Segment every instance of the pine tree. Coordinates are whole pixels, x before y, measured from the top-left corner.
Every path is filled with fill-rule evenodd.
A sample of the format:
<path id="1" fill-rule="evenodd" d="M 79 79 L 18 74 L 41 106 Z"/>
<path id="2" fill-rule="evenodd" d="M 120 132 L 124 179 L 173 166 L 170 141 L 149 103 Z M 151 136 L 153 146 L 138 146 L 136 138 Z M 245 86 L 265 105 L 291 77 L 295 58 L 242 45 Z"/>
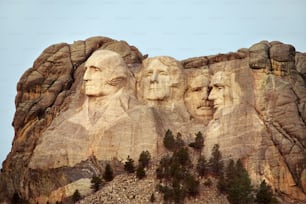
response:
<path id="1" fill-rule="evenodd" d="M 232 178 L 228 181 L 226 181 L 226 189 L 228 196 L 227 196 L 230 203 L 235 204 L 237 204 L 252 203 L 253 199 L 252 194 L 251 195 L 252 191 L 251 181 L 249 177 L 248 173 L 244 167 L 243 166 L 241 160 L 236 161 L 234 177 Z"/>
<path id="2" fill-rule="evenodd" d="M 175 144 L 175 149 L 179 149 L 185 146 L 185 143 L 183 139 L 182 140 L 182 136 L 180 132 L 178 132 L 176 137 Z"/>
<path id="3" fill-rule="evenodd" d="M 190 196 L 195 196 L 199 194 L 199 181 L 195 179 L 195 177 L 189 173 L 188 172 L 185 176 L 184 181 L 184 188 L 186 189 L 186 193 Z"/>
<path id="4" fill-rule="evenodd" d="M 113 175 L 113 171 L 111 166 L 109 165 L 111 164 L 107 164 L 105 167 L 105 170 L 103 174 L 103 179 L 108 182 L 113 180 L 114 176 Z"/>
<path id="5" fill-rule="evenodd" d="M 150 155 L 149 151 L 142 151 L 142 152 L 139 157 L 139 165 L 142 165 L 144 167 L 148 167 L 149 163 L 151 159 L 151 155 Z"/>
<path id="6" fill-rule="evenodd" d="M 172 158 L 168 155 L 166 155 L 161 158 L 160 163 L 156 171 L 157 178 L 160 179 L 168 179 L 170 176 L 170 169 L 172 162 Z"/>
<path id="7" fill-rule="evenodd" d="M 156 178 L 161 180 L 162 179 L 164 178 L 164 172 L 163 168 L 159 167 L 156 169 Z"/>
<path id="8" fill-rule="evenodd" d="M 260 185 L 260 187 L 257 192 L 256 196 L 256 200 L 255 201 L 260 204 L 267 204 L 271 203 L 273 196 L 273 192 L 271 186 L 266 183 L 265 180 L 263 180 Z"/>
<path id="9" fill-rule="evenodd" d="M 210 159 L 209 160 L 209 165 L 213 173 L 214 173 L 218 176 L 222 175 L 223 173 L 223 169 L 224 165 L 222 159 L 222 155 L 220 151 L 219 150 L 219 144 L 215 144 L 212 150 L 212 155 Z"/>
<path id="10" fill-rule="evenodd" d="M 180 165 L 185 166 L 189 164 L 191 164 L 190 156 L 187 148 L 185 147 L 183 147 L 181 148 L 175 152 L 174 151 L 172 158 L 175 160 L 173 161 L 177 161 Z"/>
<path id="11" fill-rule="evenodd" d="M 171 151 L 174 151 L 175 150 L 175 146 L 176 146 L 174 137 L 172 131 L 168 129 L 166 132 L 165 136 L 163 140 L 163 143 L 166 148 Z"/>
<path id="12" fill-rule="evenodd" d="M 76 190 L 75 191 L 72 196 L 73 201 L 75 202 L 80 200 L 81 199 L 81 195 L 78 189 Z"/>
<path id="13" fill-rule="evenodd" d="M 91 189 L 95 190 L 93 191 L 95 192 L 99 190 L 102 183 L 102 182 L 101 178 L 97 176 L 93 176 L 91 180 Z"/>
<path id="14" fill-rule="evenodd" d="M 163 193 L 163 198 L 166 203 L 171 203 L 171 202 L 174 198 L 173 192 L 172 188 L 166 185 L 164 185 L 158 184 L 157 187 L 160 192 Z"/>
<path id="15" fill-rule="evenodd" d="M 226 184 L 225 188 L 228 189 L 228 186 L 232 185 L 233 182 L 237 182 L 235 181 L 237 176 L 236 176 L 237 174 L 234 160 L 232 159 L 230 159 L 225 171 L 226 182 L 225 186 Z"/>
<path id="16" fill-rule="evenodd" d="M 218 190 L 222 193 L 225 194 L 227 193 L 227 184 L 225 179 L 223 175 L 219 176 L 219 177 L 217 185 Z"/>
<path id="17" fill-rule="evenodd" d="M 198 173 L 198 175 L 202 177 L 207 175 L 208 171 L 208 164 L 205 158 L 205 156 L 201 155 L 200 156 L 198 160 L 196 168 Z"/>
<path id="18" fill-rule="evenodd" d="M 134 173 L 135 171 L 134 160 L 128 156 L 127 160 L 124 165 L 124 170 L 129 173 Z"/>
<path id="19" fill-rule="evenodd" d="M 196 135 L 195 141 L 189 144 L 189 146 L 197 150 L 197 151 L 201 151 L 203 149 L 204 145 L 204 139 L 202 133 L 199 131 Z"/>
<path id="20" fill-rule="evenodd" d="M 156 199 L 155 200 L 155 196 L 154 193 L 152 193 L 150 198 L 150 202 L 154 203 Z"/>
<path id="21" fill-rule="evenodd" d="M 183 179 L 186 173 L 186 169 L 185 167 L 180 165 L 178 162 L 179 161 L 173 160 L 171 165 L 170 166 L 169 170 L 170 174 L 169 178 L 170 177 L 173 180 L 175 180 L 179 181 Z"/>
<path id="22" fill-rule="evenodd" d="M 146 175 L 144 168 L 142 165 L 139 165 L 136 171 L 136 177 L 139 179 L 141 179 L 145 177 Z"/>
<path id="23" fill-rule="evenodd" d="M 169 188 L 171 197 L 171 198 L 169 199 L 174 201 L 174 203 L 179 204 L 183 204 L 184 202 L 184 198 L 185 200 L 186 193 L 185 189 L 181 186 L 179 181 L 175 179 L 174 179 L 172 183 L 172 188 Z"/>
<path id="24" fill-rule="evenodd" d="M 21 198 L 17 192 L 16 191 L 13 195 L 11 202 L 12 200 L 12 204 L 29 204 L 29 201 L 25 200 L 26 199 Z"/>

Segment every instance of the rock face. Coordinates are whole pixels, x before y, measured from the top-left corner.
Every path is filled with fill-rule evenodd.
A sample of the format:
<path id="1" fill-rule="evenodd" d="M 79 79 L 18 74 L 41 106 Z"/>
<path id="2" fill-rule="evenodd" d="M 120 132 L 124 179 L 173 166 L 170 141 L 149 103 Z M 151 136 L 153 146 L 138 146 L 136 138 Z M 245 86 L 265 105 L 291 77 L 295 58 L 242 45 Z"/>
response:
<path id="1" fill-rule="evenodd" d="M 162 143 L 165 132 L 170 129 L 175 133 L 180 132 L 187 143 L 193 141 L 195 133 L 201 131 L 205 138 L 203 154 L 208 158 L 214 144 L 219 144 L 224 159 L 241 159 L 255 185 L 264 179 L 276 190 L 293 199 L 302 201 L 306 199 L 306 81 L 306 54 L 297 52 L 293 46 L 277 42 L 263 41 L 245 49 L 232 53 L 192 58 L 180 61 L 168 56 L 145 58 L 137 49 L 123 41 L 118 41 L 103 37 L 94 37 L 83 41 L 77 41 L 72 44 L 62 43 L 48 47 L 21 78 L 17 86 L 16 111 L 13 123 L 15 134 L 12 149 L 4 163 L 0 178 L 0 201 L 8 200 L 16 193 L 32 202 L 57 202 L 71 195 L 77 188 L 84 195 L 90 193 L 90 180 L 92 176 L 102 174 L 105 162 L 111 162 L 113 167 L 119 166 L 130 155 L 136 162 L 141 151 L 148 149 L 154 159 L 158 159 L 165 151 Z"/>

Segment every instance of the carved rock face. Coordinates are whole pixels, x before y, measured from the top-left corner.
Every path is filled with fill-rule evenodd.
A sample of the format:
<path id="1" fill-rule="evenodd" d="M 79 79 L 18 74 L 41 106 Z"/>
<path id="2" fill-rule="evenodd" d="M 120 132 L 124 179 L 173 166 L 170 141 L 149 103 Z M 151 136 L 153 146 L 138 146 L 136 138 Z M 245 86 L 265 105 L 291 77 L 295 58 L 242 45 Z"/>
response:
<path id="1" fill-rule="evenodd" d="M 211 85 L 212 89 L 209 95 L 209 99 L 213 101 L 214 108 L 218 110 L 219 110 L 227 106 L 229 106 L 233 105 L 233 94 L 231 93 L 235 92 L 231 89 L 231 73 L 227 73 L 223 72 L 220 71 L 213 75 L 211 81 Z"/>
<path id="2" fill-rule="evenodd" d="M 73 166 L 87 159 L 91 156 L 95 156 L 99 160 L 111 160 L 115 158 L 121 162 L 129 156 L 136 158 L 142 151 L 147 150 L 156 156 L 156 149 L 157 133 L 155 129 L 153 116 L 150 110 L 138 102 L 134 94 L 129 88 L 126 82 L 129 78 L 127 66 L 121 56 L 113 51 L 105 50 L 98 50 L 93 53 L 85 63 L 84 86 L 86 96 L 85 100 L 81 106 L 76 108 L 72 108 L 68 111 L 61 114 L 40 137 L 38 144 L 34 150 L 29 166 L 33 169 L 39 169 L 58 168 L 64 166 Z M 44 159 L 52 152 L 47 161 Z M 65 144 L 61 146 L 58 142 Z"/>
<path id="3" fill-rule="evenodd" d="M 202 121 L 203 123 L 207 123 L 211 120 L 213 116 L 213 112 L 212 101 L 207 99 L 209 98 L 208 97 L 210 89 L 210 83 L 208 71 L 207 69 L 199 71 L 200 70 L 192 70 L 192 75 L 191 73 L 188 77 L 187 89 L 184 98 L 187 109 L 192 116 L 193 117 L 197 119 Z"/>
<path id="4" fill-rule="evenodd" d="M 114 52 L 106 50 L 98 50 L 91 55 L 88 59 L 85 64 L 85 68 L 86 70 L 83 78 L 84 84 L 85 94 L 88 96 L 107 96 L 113 94 L 117 91 L 123 86 L 124 86 L 123 82 L 127 79 L 127 71 L 128 73 L 127 67 L 120 55 Z"/>
<path id="5" fill-rule="evenodd" d="M 144 98 L 147 100 L 163 100 L 169 97 L 170 95 L 170 74 L 168 70 L 168 67 L 160 62 L 160 61 L 157 60 L 152 62 L 145 68 L 143 81 L 144 85 Z"/>
<path id="6" fill-rule="evenodd" d="M 170 57 L 163 56 L 159 57 L 150 58 L 146 59 L 143 63 L 142 73 L 141 80 L 141 89 L 143 96 L 143 100 L 148 102 L 149 101 L 153 103 L 160 101 L 166 101 L 169 103 L 181 99 L 184 91 L 184 85 L 183 72 L 182 67 L 178 61 Z"/>
<path id="7" fill-rule="evenodd" d="M 194 141 L 194 134 L 201 131 L 205 137 L 203 153 L 208 159 L 213 145 L 219 144 L 224 159 L 241 159 L 247 169 L 254 184 L 258 184 L 264 179 L 277 190 L 295 199 L 305 200 L 306 154 L 306 121 L 305 53 L 296 53 L 294 47 L 277 42 L 260 42 L 248 49 L 243 49 L 235 53 L 193 58 L 180 62 L 171 57 L 162 56 L 145 59 L 139 51 L 125 42 L 112 40 L 107 38 L 92 38 L 85 41 L 77 41 L 73 45 L 61 44 L 50 46 L 35 62 L 32 68 L 28 70 L 20 80 L 16 100 L 16 112 L 14 120 L 15 134 L 12 150 L 3 165 L 3 171 L 0 177 L 0 203 L 3 196 L 11 197 L 16 192 L 35 203 L 55 202 L 71 195 L 78 188 L 84 195 L 90 191 L 90 177 L 103 173 L 103 162 L 111 160 L 114 165 L 130 156 L 136 161 L 141 151 L 148 150 L 154 159 L 166 153 L 162 143 L 163 136 L 168 128 L 175 134 L 180 132 L 187 144 Z"/>

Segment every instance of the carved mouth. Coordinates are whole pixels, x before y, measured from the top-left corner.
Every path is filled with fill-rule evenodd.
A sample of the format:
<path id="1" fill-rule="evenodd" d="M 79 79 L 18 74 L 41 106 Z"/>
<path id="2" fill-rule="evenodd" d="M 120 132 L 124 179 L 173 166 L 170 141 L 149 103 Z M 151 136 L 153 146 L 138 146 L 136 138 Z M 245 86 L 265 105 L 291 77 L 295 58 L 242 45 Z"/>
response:
<path id="1" fill-rule="evenodd" d="M 162 88 L 158 87 L 149 87 L 149 90 L 160 90 Z"/>
<path id="2" fill-rule="evenodd" d="M 197 106 L 197 109 L 202 110 L 211 110 L 213 105 L 212 102 L 213 101 L 206 100 L 204 101 Z"/>
<path id="3" fill-rule="evenodd" d="M 222 105 L 218 103 L 214 103 L 213 107 L 216 109 L 220 107 Z"/>
<path id="4" fill-rule="evenodd" d="M 209 106 L 198 106 L 197 109 L 202 110 L 211 110 L 211 107 Z"/>
<path id="5" fill-rule="evenodd" d="M 96 87 L 94 86 L 96 85 L 92 84 L 85 83 L 85 85 L 84 83 L 85 87 Z"/>

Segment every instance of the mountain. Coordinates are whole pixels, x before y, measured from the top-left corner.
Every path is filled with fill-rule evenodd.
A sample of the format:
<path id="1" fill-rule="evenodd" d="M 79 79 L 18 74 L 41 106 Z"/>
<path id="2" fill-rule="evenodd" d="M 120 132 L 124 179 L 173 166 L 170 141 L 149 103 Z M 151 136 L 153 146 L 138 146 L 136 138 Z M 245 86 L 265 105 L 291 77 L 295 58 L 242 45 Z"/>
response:
<path id="1" fill-rule="evenodd" d="M 23 74 L 17 85 L 16 110 L 13 123 L 15 134 L 11 151 L 4 162 L 0 177 L 0 201 L 8 201 L 16 194 L 32 203 L 54 203 L 72 195 L 77 188 L 83 196 L 92 193 L 90 180 L 94 176 L 103 174 L 105 164 L 110 163 L 117 176 L 123 172 L 122 165 L 130 155 L 137 163 L 139 154 L 144 150 L 148 150 L 156 164 L 167 151 L 162 142 L 168 129 L 179 135 L 187 144 L 193 142 L 198 132 L 204 133 L 204 145 L 202 154 L 209 158 L 214 145 L 219 144 L 225 163 L 230 159 L 240 159 L 248 172 L 254 185 L 259 185 L 263 178 L 277 192 L 294 201 L 306 200 L 306 78 L 306 53 L 297 52 L 293 46 L 275 41 L 271 42 L 263 41 L 231 53 L 190 58 L 180 61 L 168 56 L 151 57 L 143 54 L 135 47 L 124 41 L 119 41 L 104 37 L 93 37 L 82 41 L 76 41 L 72 44 L 62 43 L 53 45 L 45 49 L 35 61 L 32 67 Z"/>

